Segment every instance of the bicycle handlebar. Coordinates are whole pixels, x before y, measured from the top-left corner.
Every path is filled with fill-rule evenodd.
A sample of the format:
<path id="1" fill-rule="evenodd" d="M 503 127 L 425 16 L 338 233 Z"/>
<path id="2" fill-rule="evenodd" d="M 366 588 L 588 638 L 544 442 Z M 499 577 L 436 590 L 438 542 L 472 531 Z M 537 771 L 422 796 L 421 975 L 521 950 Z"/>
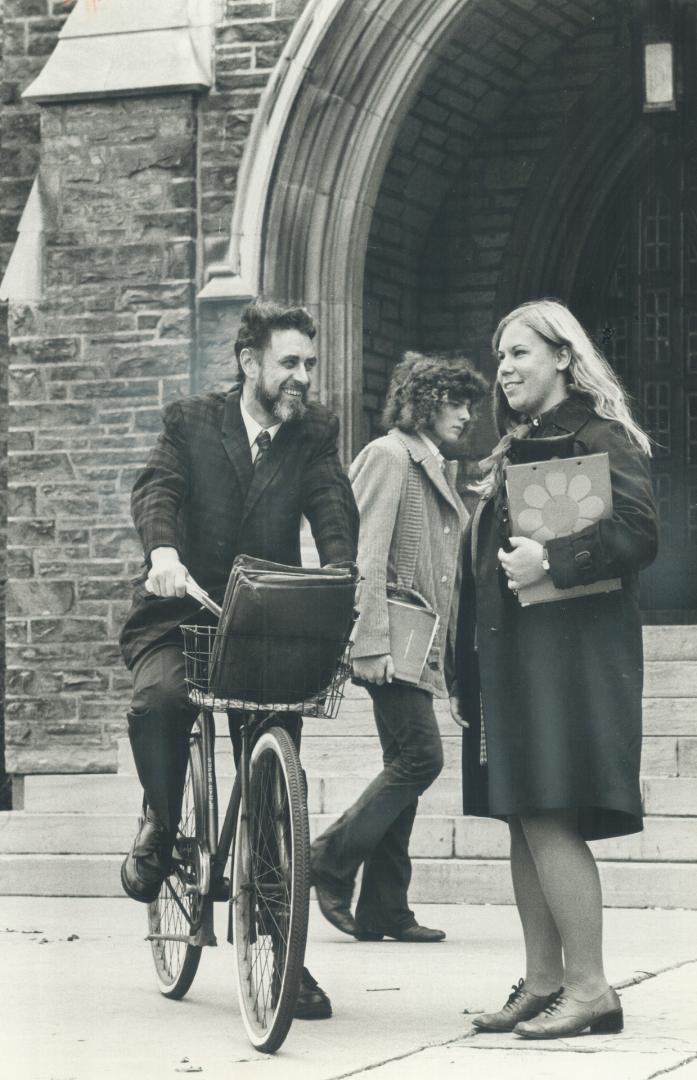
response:
<path id="1" fill-rule="evenodd" d="M 191 579 L 187 577 L 186 584 L 186 593 L 219 618 L 222 613 L 222 608 L 212 600 L 208 594 L 198 585 Z M 153 593 L 153 589 L 149 580 L 145 580 L 145 588 L 147 592 Z"/>

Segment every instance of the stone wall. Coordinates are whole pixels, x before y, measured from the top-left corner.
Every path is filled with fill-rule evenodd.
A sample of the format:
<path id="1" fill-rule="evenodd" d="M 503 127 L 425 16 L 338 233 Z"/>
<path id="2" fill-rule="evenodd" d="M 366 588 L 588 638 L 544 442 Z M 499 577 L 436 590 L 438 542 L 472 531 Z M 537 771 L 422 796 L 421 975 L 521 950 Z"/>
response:
<path id="1" fill-rule="evenodd" d="M 230 340 L 235 330 L 234 312 L 198 308 L 194 296 L 202 283 L 205 263 L 226 254 L 237 172 L 255 108 L 269 74 L 303 4 L 286 0 L 258 4 L 229 0 L 216 38 L 216 82 L 209 95 L 176 94 L 34 107 L 20 100 L 20 92 L 42 68 L 70 5 L 44 0 L 6 0 L 7 56 L 4 117 L 2 257 L 9 258 L 19 217 L 39 164 L 47 228 L 44 235 L 44 294 L 40 305 L 14 306 L 11 315 L 8 581 L 7 766 L 10 772 L 99 771 L 116 767 L 116 737 L 123 733 L 130 678 L 121 663 L 116 641 L 142 555 L 128 509 L 131 485 L 160 427 L 161 408 L 169 399 L 202 387 L 228 385 L 233 375 Z"/>
<path id="2" fill-rule="evenodd" d="M 73 5 L 62 0 L 3 0 L 0 4 L 0 62 L 2 66 L 2 79 L 0 85 L 0 143 L 2 147 L 0 158 L 0 278 L 4 272 L 16 238 L 16 228 L 38 166 L 39 152 L 39 110 L 20 99 L 21 92 L 41 69 L 54 45 L 59 30 Z M 7 790 L 2 779 L 4 738 L 5 613 L 7 484 L 7 372 L 8 368 L 7 305 L 0 304 L 0 633 L 0 809 L 8 800 Z"/>
<path id="3" fill-rule="evenodd" d="M 200 101 L 201 209 L 202 256 L 206 265 L 225 260 L 229 246 L 231 215 L 244 147 L 261 94 L 295 24 L 307 0 L 270 0 L 258 3 L 226 0 L 224 21 L 217 29 L 215 51 L 215 83 L 210 93 Z M 229 384 L 236 371 L 229 343 L 236 335 L 240 306 L 206 302 L 199 305 L 197 329 L 198 356 L 195 374 L 196 387 L 202 389 Z"/>
<path id="4" fill-rule="evenodd" d="M 124 703 L 131 679 L 122 671 L 116 642 L 130 594 L 129 580 L 138 570 L 143 556 L 127 512 L 132 482 L 157 431 L 164 402 L 190 390 L 195 252 L 195 104 L 190 94 L 46 107 L 41 114 L 41 176 L 46 212 L 44 297 L 39 307 L 14 307 L 11 316 L 10 419 L 7 630 L 8 648 L 6 734 L 8 767 L 12 772 L 97 770 L 112 762 L 114 736 L 122 730 Z"/>

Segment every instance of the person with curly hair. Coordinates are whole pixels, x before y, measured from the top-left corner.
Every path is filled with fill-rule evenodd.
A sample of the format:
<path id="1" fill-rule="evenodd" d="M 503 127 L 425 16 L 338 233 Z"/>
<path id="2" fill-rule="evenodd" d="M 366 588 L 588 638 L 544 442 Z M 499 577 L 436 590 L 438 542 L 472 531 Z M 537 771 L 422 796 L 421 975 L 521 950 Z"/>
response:
<path id="1" fill-rule="evenodd" d="M 385 767 L 347 811 L 312 844 L 312 878 L 322 914 L 338 929 L 363 941 L 377 941 L 386 936 L 405 942 L 436 942 L 446 937 L 442 931 L 418 925 L 406 899 L 411 877 L 409 843 L 419 797 L 442 771 L 443 751 L 432 696 L 446 697 L 452 667 L 445 659 L 452 649 L 457 618 L 457 589 L 462 537 L 468 515 L 455 487 L 457 465 L 444 459 L 440 449 L 462 437 L 473 406 L 486 394 L 486 383 L 464 358 L 408 353 L 393 372 L 383 417 L 388 434 L 369 443 L 353 462 L 349 474 L 360 515 L 358 562 L 361 578 L 353 651 L 354 678 L 369 689 Z M 387 591 L 393 585 L 419 594 L 440 617 L 437 633 L 417 685 L 397 680 L 390 648 Z M 363 863 L 363 878 L 354 918 L 351 907 L 356 874 Z"/>

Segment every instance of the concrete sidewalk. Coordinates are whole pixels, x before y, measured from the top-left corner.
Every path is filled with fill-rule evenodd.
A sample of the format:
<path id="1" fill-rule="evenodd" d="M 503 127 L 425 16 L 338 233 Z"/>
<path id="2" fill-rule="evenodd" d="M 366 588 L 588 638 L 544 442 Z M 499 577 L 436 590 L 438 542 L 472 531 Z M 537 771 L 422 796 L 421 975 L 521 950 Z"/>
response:
<path id="1" fill-rule="evenodd" d="M 280 1080 L 336 1080 L 346 1076 L 385 1080 L 559 1080 L 646 1080 L 667 1074 L 676 1080 L 697 1080 L 697 912 L 617 909 L 606 911 L 606 949 L 609 979 L 622 990 L 626 1029 L 620 1036 L 589 1036 L 546 1043 L 527 1042 L 511 1035 L 473 1035 L 467 1014 L 500 1006 L 523 969 L 517 914 L 512 907 L 424 906 L 417 909 L 419 921 L 447 930 L 446 942 L 429 946 L 356 942 L 333 931 L 313 907 L 307 964 L 331 996 L 336 1016 L 327 1022 L 296 1022 L 280 1052 L 273 1058 L 257 1054 L 246 1041 L 234 994 L 231 947 L 225 944 L 225 905 L 217 907 L 219 947 L 205 951 L 194 985 L 183 1002 L 168 1002 L 155 991 L 143 909 L 124 899 L 0 898 L 3 992 L 0 1056 L 2 1076 L 12 1080 L 171 1080 L 194 1073 L 212 1080 L 250 1080 L 259 1075 Z"/>

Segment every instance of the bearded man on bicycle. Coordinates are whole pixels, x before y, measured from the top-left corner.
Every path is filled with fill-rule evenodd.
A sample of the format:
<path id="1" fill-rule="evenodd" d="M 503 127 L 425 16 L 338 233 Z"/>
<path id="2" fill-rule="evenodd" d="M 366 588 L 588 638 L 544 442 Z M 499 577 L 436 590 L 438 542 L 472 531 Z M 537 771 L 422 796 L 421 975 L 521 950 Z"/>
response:
<path id="1" fill-rule="evenodd" d="M 198 604 L 185 594 L 187 579 L 192 579 L 215 599 L 222 598 L 235 557 L 242 553 L 275 562 L 300 566 L 300 531 L 302 515 L 308 518 L 322 565 L 356 560 L 358 515 L 351 488 L 338 460 L 338 419 L 322 405 L 307 398 L 316 356 L 316 325 L 307 310 L 258 299 L 244 310 L 235 346 L 240 382 L 227 391 L 176 400 L 164 409 L 162 432 L 134 486 L 131 503 L 133 519 L 143 545 L 145 562 L 120 639 L 123 657 L 135 680 L 128 720 L 129 737 L 148 812 L 121 869 L 122 885 L 129 896 L 146 904 L 155 900 L 167 874 L 180 813 L 187 763 L 189 734 L 197 711 L 187 696 L 180 626 L 197 616 Z M 332 1015 L 328 997 L 306 971 L 295 1016 L 314 1020 Z M 287 713 L 289 729 L 298 746 L 302 719 Z"/>

